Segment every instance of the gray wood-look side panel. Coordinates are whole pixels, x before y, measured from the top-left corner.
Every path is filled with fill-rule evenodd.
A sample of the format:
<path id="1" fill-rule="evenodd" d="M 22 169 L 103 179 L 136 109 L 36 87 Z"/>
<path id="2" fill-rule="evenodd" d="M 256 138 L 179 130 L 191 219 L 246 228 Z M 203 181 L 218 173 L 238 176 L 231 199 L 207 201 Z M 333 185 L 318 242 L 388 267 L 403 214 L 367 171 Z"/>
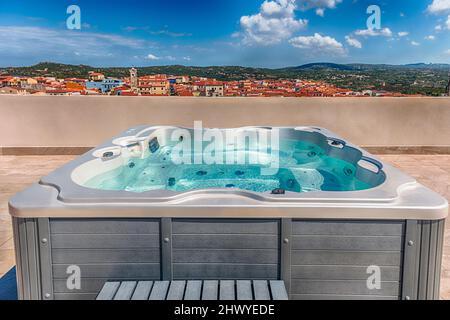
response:
<path id="1" fill-rule="evenodd" d="M 294 220 L 292 224 L 291 284 L 290 297 L 294 299 L 330 299 L 334 297 L 338 299 L 370 299 L 384 297 L 398 299 L 401 294 L 402 265 L 405 225 L 405 221 L 352 221 Z M 367 268 L 372 265 L 380 267 L 381 275 L 381 289 L 368 289 L 367 280 L 371 274 Z"/>
<path id="2" fill-rule="evenodd" d="M 412 294 L 419 299 L 439 299 L 440 277 L 444 235 L 444 230 L 445 220 L 438 221 L 419 221 L 420 234 L 419 243 L 415 244 L 418 250 L 418 257 L 416 257 L 417 265 L 417 275 L 414 281 L 417 281 L 416 291 Z"/>
<path id="3" fill-rule="evenodd" d="M 172 244 L 173 278 L 182 280 L 197 279 L 278 279 L 279 270 L 280 240 L 279 236 L 280 220 L 256 220 L 214 219 L 174 219 L 172 230 Z"/>
<path id="4" fill-rule="evenodd" d="M 412 291 L 407 297 L 423 299 L 437 299 L 439 294 L 440 273 L 444 231 L 444 221 L 417 221 L 417 240 L 408 251 L 405 236 L 405 221 L 356 221 L 292 220 L 288 242 L 291 247 L 289 262 L 290 299 L 396 299 L 407 296 L 403 290 Z M 53 299 L 94 299 L 107 280 L 120 281 L 161 280 L 161 248 L 160 223 L 158 219 L 50 219 L 48 224 L 50 233 L 48 245 L 52 252 L 43 257 L 40 239 L 43 235 L 37 219 L 19 219 L 13 218 L 17 263 L 19 296 L 23 299 L 43 299 L 42 261 L 48 258 L 52 265 L 49 274 L 54 280 L 45 286 L 53 289 Z M 281 257 L 280 220 L 220 219 L 173 219 L 171 239 L 172 250 L 170 255 L 173 269 L 173 278 L 178 280 L 203 279 L 220 280 L 281 279 L 280 261 Z M 69 290 L 66 285 L 67 267 L 74 264 L 81 268 L 81 290 Z M 366 271 L 369 265 L 381 266 L 381 289 L 368 289 L 366 282 L 368 275 Z M 415 265 L 408 269 L 403 269 L 403 260 Z M 405 277 L 404 270 L 413 270 L 414 276 Z M 403 279 L 411 283 L 403 286 Z"/>
<path id="5" fill-rule="evenodd" d="M 132 281 L 137 280 L 161 280 L 160 224 L 158 219 L 51 219 L 50 224 L 52 255 L 53 284 L 55 292 L 55 298 L 74 299 L 83 298 L 92 298 L 92 294 L 97 294 L 106 280 Z M 67 288 L 66 282 L 68 275 L 66 271 L 69 265 L 77 265 L 81 272 L 81 289 L 71 290 Z"/>
<path id="6" fill-rule="evenodd" d="M 50 223 L 50 227 L 53 234 L 159 234 L 159 221 L 155 219 L 82 219 L 51 219 Z"/>
<path id="7" fill-rule="evenodd" d="M 126 261 L 130 263 L 160 263 L 160 251 L 158 247 L 154 249 L 53 249 L 52 256 L 52 262 L 55 264 L 84 264 L 107 263 L 118 263 Z"/>
<path id="8" fill-rule="evenodd" d="M 15 248 L 16 258 L 18 286 L 18 297 L 22 300 L 31 300 L 40 299 L 41 295 L 37 292 L 36 288 L 40 286 L 40 279 L 34 275 L 39 274 L 38 267 L 38 261 L 32 259 L 36 259 L 36 253 L 34 251 L 37 245 L 32 243 L 37 241 L 35 236 L 33 241 L 33 235 L 28 231 L 30 230 L 29 226 L 32 222 L 36 223 L 36 220 L 30 219 L 23 219 L 13 218 L 13 227 Z"/>
<path id="9" fill-rule="evenodd" d="M 41 284 L 40 264 L 39 247 L 39 239 L 38 234 L 37 219 L 26 219 L 25 225 L 27 237 L 26 242 L 27 247 L 28 263 L 28 268 L 29 276 L 32 280 L 30 283 L 30 289 L 31 297 L 37 297 L 37 299 L 42 299 Z"/>

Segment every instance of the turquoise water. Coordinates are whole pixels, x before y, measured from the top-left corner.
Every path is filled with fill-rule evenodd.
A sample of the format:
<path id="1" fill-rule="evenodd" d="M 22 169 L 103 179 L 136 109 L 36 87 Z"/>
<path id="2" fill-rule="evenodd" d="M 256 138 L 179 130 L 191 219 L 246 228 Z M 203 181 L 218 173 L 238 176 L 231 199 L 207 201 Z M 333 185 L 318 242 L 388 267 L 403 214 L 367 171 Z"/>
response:
<path id="1" fill-rule="evenodd" d="M 327 156 L 319 146 L 302 141 L 292 140 L 282 140 L 280 144 L 279 163 L 279 169 L 277 173 L 270 175 L 261 175 L 261 169 L 269 167 L 268 163 L 264 165 L 190 164 L 175 165 L 171 159 L 172 147 L 162 147 L 156 152 L 143 159 L 133 158 L 127 164 L 116 169 L 94 177 L 85 184 L 86 187 L 105 190 L 124 190 L 134 192 L 141 192 L 156 190 L 186 191 L 200 189 L 223 188 L 247 190 L 257 192 L 269 192 L 278 188 L 293 192 L 328 191 L 350 191 L 367 189 L 372 186 L 355 178 L 356 169 L 354 165 L 345 161 Z M 247 151 L 237 151 L 242 155 L 249 156 Z"/>

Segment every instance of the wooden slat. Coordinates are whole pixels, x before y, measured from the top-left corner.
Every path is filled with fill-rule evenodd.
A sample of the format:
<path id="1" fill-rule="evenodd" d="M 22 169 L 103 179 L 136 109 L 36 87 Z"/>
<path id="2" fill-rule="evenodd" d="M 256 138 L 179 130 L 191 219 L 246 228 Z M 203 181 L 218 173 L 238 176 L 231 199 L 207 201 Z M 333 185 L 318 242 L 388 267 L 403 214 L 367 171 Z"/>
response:
<path id="1" fill-rule="evenodd" d="M 130 300 L 131 297 L 136 287 L 136 281 L 125 281 L 121 283 L 119 288 L 115 296 L 114 295 L 114 300 Z"/>
<path id="2" fill-rule="evenodd" d="M 159 279 L 160 273 L 160 264 L 144 263 L 139 264 L 131 263 L 132 264 L 124 263 L 112 263 L 110 264 L 93 264 L 79 265 L 83 273 L 81 274 L 86 278 L 106 278 L 110 280 L 114 280 L 118 279 L 123 280 L 127 279 L 133 280 L 140 279 L 144 280 Z M 63 264 L 65 265 L 53 265 L 53 274 L 55 279 L 66 279 L 67 277 L 66 270 L 69 265 Z"/>
<path id="3" fill-rule="evenodd" d="M 203 284 L 203 287 L 202 300 L 217 300 L 218 298 L 218 281 L 216 280 L 205 280 Z"/>
<path id="4" fill-rule="evenodd" d="M 253 283 L 255 300 L 270 300 L 270 294 L 267 281 L 265 280 L 254 280 Z"/>
<path id="5" fill-rule="evenodd" d="M 314 249 L 325 250 L 349 250 L 372 251 L 402 251 L 402 236 L 382 236 L 378 237 L 376 236 L 372 237 L 356 236 L 358 237 L 350 236 L 309 236 L 311 235 L 301 236 L 297 235 L 292 237 L 292 247 L 294 250 L 299 249 L 303 249 L 310 250 Z"/>
<path id="6" fill-rule="evenodd" d="M 233 280 L 221 280 L 220 283 L 220 295 L 219 300 L 235 300 L 235 281 Z"/>
<path id="7" fill-rule="evenodd" d="M 57 249 L 141 249 L 160 248 L 160 236 L 157 234 L 53 234 L 51 236 L 52 248 Z"/>
<path id="8" fill-rule="evenodd" d="M 273 280 L 269 282 L 266 280 L 215 280 L 194 280 L 186 281 L 124 281 L 123 282 L 115 281 L 106 282 L 97 297 L 97 300 L 201 300 L 236 300 L 270 300 L 272 295 L 273 300 L 287 300 L 288 298 L 284 282 L 280 280 Z M 57 293 L 62 298 L 66 293 Z M 93 293 L 84 293 L 86 298 Z"/>
<path id="9" fill-rule="evenodd" d="M 382 221 L 377 222 L 371 221 L 370 222 L 366 221 L 337 221 L 333 222 L 329 221 L 294 221 L 292 232 L 295 235 L 342 235 L 365 236 L 401 236 L 403 231 L 404 225 L 403 221 L 386 222 Z"/>
<path id="10" fill-rule="evenodd" d="M 284 281 L 278 280 L 273 280 L 269 281 L 269 283 L 273 301 L 274 300 L 288 300 L 288 294 L 287 294 L 285 286 Z"/>
<path id="11" fill-rule="evenodd" d="M 325 266 L 323 265 L 319 266 L 307 265 L 305 266 L 292 266 L 292 279 L 324 280 L 367 280 L 369 275 L 367 272 L 367 266 L 354 266 L 346 265 L 348 266 L 331 265 Z M 380 267 L 382 277 L 383 281 L 400 281 L 401 275 L 401 267 Z"/>
<path id="12" fill-rule="evenodd" d="M 183 300 L 184 293 L 186 282 L 187 281 L 172 281 L 170 285 L 169 291 L 167 296 L 166 300 Z"/>
<path id="13" fill-rule="evenodd" d="M 173 265 L 173 275 L 174 279 L 181 280 L 212 279 L 210 280 L 219 279 L 277 279 L 278 275 L 278 265 L 274 264 L 263 265 L 251 264 L 231 264 L 225 263 L 207 264 L 209 263 L 181 264 L 177 263 Z"/>
<path id="14" fill-rule="evenodd" d="M 249 280 L 238 280 L 236 282 L 237 300 L 253 300 L 252 285 L 251 281 Z"/>
<path id="15" fill-rule="evenodd" d="M 103 264 L 108 263 L 160 263 L 160 248 L 155 248 L 153 249 L 111 249 L 107 250 L 103 249 L 52 249 L 52 262 L 55 264 L 94 264 L 99 263 Z"/>
<path id="16" fill-rule="evenodd" d="M 139 281 L 134 292 L 132 297 L 131 300 L 148 300 L 153 284 L 153 281 Z"/>
<path id="17" fill-rule="evenodd" d="M 292 265 L 345 265 L 368 266 L 372 265 L 385 266 L 400 266 L 402 256 L 401 251 L 393 252 L 342 251 L 331 250 L 292 250 Z"/>
<path id="18" fill-rule="evenodd" d="M 97 300 L 112 300 L 118 289 L 120 285 L 120 282 L 107 282 L 103 287 L 97 297 Z"/>
<path id="19" fill-rule="evenodd" d="M 279 252 L 278 249 L 254 249 L 250 250 L 238 249 L 205 249 L 201 250 L 197 249 L 173 249 L 173 263 L 233 263 L 246 264 L 244 263 L 253 264 L 278 264 L 278 256 Z"/>
<path id="20" fill-rule="evenodd" d="M 185 219 L 179 220 L 175 219 L 173 222 L 173 233 L 176 234 L 278 234 L 278 222 L 273 220 L 248 220 L 216 219 L 212 220 L 202 219 L 191 219 L 193 220 Z"/>
<path id="21" fill-rule="evenodd" d="M 185 293 L 184 300 L 200 300 L 201 297 L 202 281 L 196 280 L 189 280 L 187 283 Z"/>
<path id="22" fill-rule="evenodd" d="M 54 234 L 128 234 L 159 234 L 159 223 L 157 220 L 143 219 L 96 219 L 51 219 L 50 222 L 51 233 Z"/>
<path id="23" fill-rule="evenodd" d="M 213 235 L 196 234 L 190 235 L 173 235 L 173 248 L 176 249 L 250 249 L 278 249 L 278 235 L 248 235 L 244 234 L 222 235 L 221 234 Z"/>
<path id="24" fill-rule="evenodd" d="M 165 300 L 167 295 L 167 291 L 170 283 L 170 281 L 155 281 L 150 295 L 149 300 Z"/>

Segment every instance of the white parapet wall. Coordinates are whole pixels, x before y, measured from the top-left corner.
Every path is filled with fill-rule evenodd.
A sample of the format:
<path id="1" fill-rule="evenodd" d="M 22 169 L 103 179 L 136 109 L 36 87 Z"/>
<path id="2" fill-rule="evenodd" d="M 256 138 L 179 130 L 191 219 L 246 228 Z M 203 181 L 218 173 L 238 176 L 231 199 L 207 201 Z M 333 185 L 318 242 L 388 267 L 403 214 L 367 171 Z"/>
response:
<path id="1" fill-rule="evenodd" d="M 262 125 L 269 126 L 299 126 L 306 125 L 326 127 L 358 145 L 368 147 L 437 147 L 450 148 L 450 98 L 231 98 L 157 97 L 84 97 L 17 96 L 3 95 L 0 99 L 0 148 L 21 147 L 88 147 L 96 145 L 127 128 L 142 124 L 155 125 L 172 125 L 193 127 L 193 121 L 202 120 L 204 127 L 232 127 Z"/>

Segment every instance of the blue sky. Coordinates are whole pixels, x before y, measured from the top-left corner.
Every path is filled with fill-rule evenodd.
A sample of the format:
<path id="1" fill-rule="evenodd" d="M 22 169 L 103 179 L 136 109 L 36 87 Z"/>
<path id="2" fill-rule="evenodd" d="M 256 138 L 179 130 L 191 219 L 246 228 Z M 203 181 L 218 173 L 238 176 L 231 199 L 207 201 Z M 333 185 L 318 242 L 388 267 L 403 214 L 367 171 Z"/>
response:
<path id="1" fill-rule="evenodd" d="M 36 1 L 4 1 L 0 1 L 0 66 L 22 66 L 47 61 L 98 66 L 140 66 L 178 64 L 202 66 L 215 65 L 234 65 L 268 67 L 294 66 L 312 62 L 363 63 L 382 63 L 399 64 L 421 62 L 450 63 L 450 0 L 391 0 L 387 1 L 341 0 L 212 0 L 171 1 L 155 0 L 66 1 L 62 0 Z M 68 30 L 66 26 L 67 7 L 74 4 L 81 8 L 81 30 Z M 366 20 L 369 16 L 366 12 L 368 5 L 378 5 L 381 9 L 381 30 L 367 30 Z"/>

